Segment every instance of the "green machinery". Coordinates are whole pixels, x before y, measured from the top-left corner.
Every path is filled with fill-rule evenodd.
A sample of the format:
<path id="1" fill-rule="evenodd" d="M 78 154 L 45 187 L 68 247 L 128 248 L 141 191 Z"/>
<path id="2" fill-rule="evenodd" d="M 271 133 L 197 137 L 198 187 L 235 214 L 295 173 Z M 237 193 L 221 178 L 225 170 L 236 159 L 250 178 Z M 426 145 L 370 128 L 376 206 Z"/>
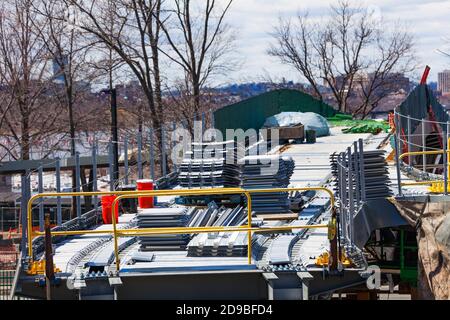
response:
<path id="1" fill-rule="evenodd" d="M 416 232 L 410 227 L 403 227 L 401 228 L 386 228 L 373 233 L 372 237 L 366 245 L 366 250 L 371 254 L 372 258 L 369 262 L 370 264 L 379 266 L 383 270 L 399 270 L 399 281 L 402 283 L 406 283 L 413 287 L 417 287 L 417 280 L 418 270 L 417 265 L 418 253 L 418 249 L 416 237 Z"/>

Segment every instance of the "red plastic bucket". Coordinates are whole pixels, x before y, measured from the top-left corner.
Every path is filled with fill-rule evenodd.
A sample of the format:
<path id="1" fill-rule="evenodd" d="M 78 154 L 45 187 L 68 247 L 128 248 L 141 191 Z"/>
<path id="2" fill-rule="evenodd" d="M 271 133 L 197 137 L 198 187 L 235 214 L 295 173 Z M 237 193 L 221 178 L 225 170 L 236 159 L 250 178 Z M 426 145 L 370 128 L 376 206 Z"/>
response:
<path id="1" fill-rule="evenodd" d="M 137 180 L 137 190 L 140 191 L 144 191 L 153 190 L 153 180 L 148 179 L 145 179 L 141 180 Z M 153 208 L 154 206 L 154 201 L 153 197 L 138 197 L 138 203 L 140 208 Z"/>
<path id="2" fill-rule="evenodd" d="M 102 211 L 102 216 L 104 224 L 111 224 L 112 222 L 112 204 L 114 200 L 115 200 L 117 196 L 115 195 L 105 195 L 101 197 Z M 118 222 L 118 202 L 116 203 L 115 214 L 115 220 L 117 224 Z"/>

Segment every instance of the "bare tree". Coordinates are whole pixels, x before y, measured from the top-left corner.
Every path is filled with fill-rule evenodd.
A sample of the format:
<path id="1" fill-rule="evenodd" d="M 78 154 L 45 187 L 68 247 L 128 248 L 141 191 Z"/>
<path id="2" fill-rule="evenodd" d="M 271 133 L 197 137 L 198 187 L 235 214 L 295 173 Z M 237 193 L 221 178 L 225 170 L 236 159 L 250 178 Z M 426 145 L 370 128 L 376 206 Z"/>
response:
<path id="1" fill-rule="evenodd" d="M 36 142 L 43 141 L 60 130 L 61 113 L 52 102 L 51 97 L 47 94 L 50 82 L 48 76 L 48 61 L 46 54 L 45 46 L 35 31 L 36 26 L 31 22 L 40 20 L 32 10 L 32 0 L 15 0 L 10 3 L 4 3 L 0 8 L 0 78 L 3 85 L 1 92 L 5 98 L 0 105 L 0 110 L 2 125 L 6 126 L 7 136 L 12 141 L 12 145 L 2 147 L 15 159 L 29 160 L 32 140 Z"/>
<path id="2" fill-rule="evenodd" d="M 163 0 L 121 0 L 117 1 L 109 0 L 105 1 L 93 0 L 84 1 L 74 0 L 64 0 L 75 9 L 78 17 L 75 26 L 88 33 L 99 41 L 103 42 L 106 46 L 115 52 L 127 65 L 139 82 L 145 95 L 150 113 L 152 124 L 157 136 L 157 140 L 161 142 L 161 126 L 164 120 L 164 116 L 161 93 L 161 76 L 159 68 L 159 62 L 158 47 L 160 39 L 160 25 L 156 22 L 160 17 Z M 111 29 L 112 20 L 115 24 Z"/>
<path id="3" fill-rule="evenodd" d="M 305 78 L 311 86 L 315 95 L 322 101 L 325 97 L 325 91 L 321 86 L 327 87 L 338 107 L 339 111 L 359 113 L 364 117 L 377 106 L 379 101 L 386 96 L 387 89 L 395 80 L 394 74 L 403 74 L 416 69 L 412 37 L 396 24 L 392 29 L 389 23 L 375 17 L 374 13 L 350 1 L 340 0 L 336 6 L 331 6 L 329 20 L 318 23 L 312 21 L 308 14 L 299 14 L 296 21 L 280 18 L 280 22 L 273 34 L 277 44 L 272 45 L 268 51 L 269 55 L 279 58 L 283 62 L 292 66 Z M 355 94 L 359 95 L 361 103 L 351 111 L 347 100 Z"/>
<path id="4" fill-rule="evenodd" d="M 229 25 L 224 22 L 233 0 L 226 0 L 223 7 L 219 1 L 211 0 L 174 0 L 173 6 L 167 9 L 168 15 L 163 18 L 158 19 L 159 25 L 165 36 L 166 44 L 159 47 L 161 52 L 183 71 L 184 75 L 183 79 L 176 81 L 177 93 L 180 100 L 179 106 L 189 123 L 193 115 L 198 117 L 202 103 L 201 90 L 214 75 L 222 74 L 232 70 L 235 66 L 230 54 L 234 48 L 234 35 Z"/>
<path id="5" fill-rule="evenodd" d="M 87 68 L 88 54 L 94 43 L 84 41 L 86 39 L 80 31 L 73 27 L 73 23 L 64 21 L 69 11 L 67 5 L 63 2 L 56 0 L 43 1 L 33 2 L 33 8 L 44 22 L 42 28 L 33 23 L 40 39 L 44 43 L 48 58 L 53 65 L 53 93 L 61 105 L 67 109 L 68 115 L 68 131 L 70 135 L 71 143 L 71 155 L 74 156 L 76 151 L 76 139 L 77 123 L 86 121 L 88 115 L 79 113 L 75 116 L 75 105 L 82 101 L 83 96 L 89 89 L 92 76 L 92 72 Z"/>

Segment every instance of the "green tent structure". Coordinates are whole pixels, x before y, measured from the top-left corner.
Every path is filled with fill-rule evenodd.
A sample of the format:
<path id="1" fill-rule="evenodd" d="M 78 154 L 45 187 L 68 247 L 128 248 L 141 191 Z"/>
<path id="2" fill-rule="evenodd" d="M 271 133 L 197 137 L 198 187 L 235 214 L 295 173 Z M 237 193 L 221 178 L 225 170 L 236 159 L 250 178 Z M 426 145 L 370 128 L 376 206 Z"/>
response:
<path id="1" fill-rule="evenodd" d="M 247 130 L 251 128 L 258 130 L 262 127 L 267 118 L 282 112 L 314 112 L 326 117 L 331 117 L 336 115 L 337 111 L 329 105 L 301 91 L 288 89 L 279 89 L 256 96 L 222 108 L 214 112 L 214 120 L 215 128 L 219 130 L 225 135 L 227 129 L 240 129 Z"/>

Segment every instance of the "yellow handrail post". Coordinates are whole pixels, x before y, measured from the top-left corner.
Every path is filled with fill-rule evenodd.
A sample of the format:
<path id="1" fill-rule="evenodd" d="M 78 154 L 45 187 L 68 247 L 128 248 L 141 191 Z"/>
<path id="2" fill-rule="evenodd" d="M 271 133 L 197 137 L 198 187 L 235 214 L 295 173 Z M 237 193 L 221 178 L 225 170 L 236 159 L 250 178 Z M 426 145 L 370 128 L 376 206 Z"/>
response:
<path id="1" fill-rule="evenodd" d="M 447 150 L 447 163 L 448 161 L 447 170 L 447 179 L 444 180 L 447 181 L 448 184 L 448 176 L 450 168 L 450 161 L 448 160 L 450 155 L 450 150 Z M 448 146 L 450 146 L 450 138 L 449 136 L 447 143 L 448 141 L 447 146 L 448 149 Z"/>

